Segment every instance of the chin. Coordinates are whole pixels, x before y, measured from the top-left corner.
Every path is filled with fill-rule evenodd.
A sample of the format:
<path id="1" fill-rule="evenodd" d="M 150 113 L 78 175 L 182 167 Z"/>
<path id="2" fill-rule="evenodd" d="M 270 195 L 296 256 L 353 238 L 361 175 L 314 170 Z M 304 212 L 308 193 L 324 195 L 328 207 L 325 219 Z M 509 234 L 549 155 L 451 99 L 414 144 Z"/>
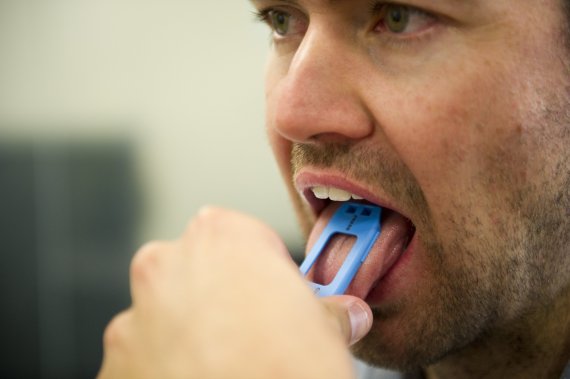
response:
<path id="1" fill-rule="evenodd" d="M 351 348 L 352 354 L 358 359 L 372 366 L 402 372 L 412 372 L 436 362 L 447 354 L 438 350 L 442 347 L 425 347 L 418 345 L 414 345 L 412 341 L 398 343 L 389 341 L 386 335 L 382 335 L 372 332 Z"/>

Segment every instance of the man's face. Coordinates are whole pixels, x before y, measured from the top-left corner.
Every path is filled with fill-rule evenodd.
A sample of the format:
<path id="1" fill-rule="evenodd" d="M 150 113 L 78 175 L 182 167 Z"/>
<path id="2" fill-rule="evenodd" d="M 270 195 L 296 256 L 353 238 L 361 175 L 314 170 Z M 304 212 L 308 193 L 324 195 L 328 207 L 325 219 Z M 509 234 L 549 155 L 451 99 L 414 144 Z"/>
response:
<path id="1" fill-rule="evenodd" d="M 458 350 L 493 330 L 504 328 L 541 303 L 554 298 L 568 284 L 569 178 L 568 80 L 564 39 L 564 14 L 558 0 L 410 0 L 401 5 L 365 0 L 252 0 L 274 30 L 272 50 L 268 66 L 266 92 L 268 133 L 279 165 L 311 244 L 334 211 L 330 200 L 318 201 L 316 196 L 343 199 L 347 191 L 386 208 L 386 228 L 367 262 L 348 291 L 366 298 L 375 312 L 373 331 L 355 349 L 356 355 L 379 365 L 403 368 L 430 363 Z M 315 270 L 325 278 L 342 259 L 342 240 L 337 249 L 329 253 L 328 263 Z"/>

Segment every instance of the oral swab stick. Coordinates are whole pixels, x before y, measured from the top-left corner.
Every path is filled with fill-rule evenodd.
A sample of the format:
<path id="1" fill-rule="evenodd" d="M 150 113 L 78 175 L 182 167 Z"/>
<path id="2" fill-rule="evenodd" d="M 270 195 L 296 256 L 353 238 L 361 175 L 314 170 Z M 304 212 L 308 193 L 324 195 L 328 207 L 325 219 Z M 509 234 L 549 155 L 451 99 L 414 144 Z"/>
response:
<path id="1" fill-rule="evenodd" d="M 348 235 L 356 238 L 355 242 L 336 275 L 330 284 L 326 285 L 309 282 L 315 294 L 320 297 L 344 294 L 364 261 L 381 232 L 381 208 L 377 206 L 348 202 L 342 204 L 336 211 L 317 241 L 300 267 L 301 272 L 305 277 L 334 235 Z"/>

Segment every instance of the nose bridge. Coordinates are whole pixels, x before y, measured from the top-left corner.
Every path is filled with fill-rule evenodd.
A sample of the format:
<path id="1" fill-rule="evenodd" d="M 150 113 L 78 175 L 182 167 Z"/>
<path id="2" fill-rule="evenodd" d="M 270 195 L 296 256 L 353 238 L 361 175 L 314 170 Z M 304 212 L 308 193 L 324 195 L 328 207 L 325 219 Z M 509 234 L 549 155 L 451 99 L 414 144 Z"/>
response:
<path id="1" fill-rule="evenodd" d="M 341 58 L 346 48 L 342 48 L 344 44 L 332 37 L 327 36 L 325 32 L 312 31 L 307 35 L 294 57 L 289 68 L 289 75 L 293 80 L 298 79 L 308 80 L 307 84 L 312 84 L 311 78 L 315 81 L 324 80 L 327 85 L 331 87 L 337 83 L 330 81 L 326 83 L 327 77 L 334 76 L 335 70 L 338 74 L 342 73 L 341 67 L 343 62 Z"/>
<path id="2" fill-rule="evenodd" d="M 308 31 L 291 61 L 287 72 L 281 82 L 279 103 L 276 116 L 276 126 L 281 134 L 292 141 L 303 142 L 318 137 L 354 139 L 363 138 L 371 132 L 371 123 L 360 95 L 359 86 L 361 82 L 358 57 L 354 47 L 350 42 L 332 33 L 327 33 L 316 28 Z"/>

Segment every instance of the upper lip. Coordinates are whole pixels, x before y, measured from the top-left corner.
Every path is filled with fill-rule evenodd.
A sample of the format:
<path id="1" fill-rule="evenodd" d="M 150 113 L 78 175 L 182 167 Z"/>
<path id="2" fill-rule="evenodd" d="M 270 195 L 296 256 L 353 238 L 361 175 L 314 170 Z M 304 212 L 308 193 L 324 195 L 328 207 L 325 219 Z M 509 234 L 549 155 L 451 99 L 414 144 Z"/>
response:
<path id="1" fill-rule="evenodd" d="M 328 201 L 317 199 L 311 189 L 316 186 L 334 187 L 348 192 L 361 197 L 366 201 L 384 208 L 390 209 L 399 213 L 406 217 L 394 204 L 385 197 L 374 193 L 365 186 L 357 181 L 348 179 L 345 174 L 331 171 L 302 169 L 295 177 L 294 181 L 297 191 L 306 199 L 312 210 L 315 216 L 318 216 L 325 207 Z"/>

